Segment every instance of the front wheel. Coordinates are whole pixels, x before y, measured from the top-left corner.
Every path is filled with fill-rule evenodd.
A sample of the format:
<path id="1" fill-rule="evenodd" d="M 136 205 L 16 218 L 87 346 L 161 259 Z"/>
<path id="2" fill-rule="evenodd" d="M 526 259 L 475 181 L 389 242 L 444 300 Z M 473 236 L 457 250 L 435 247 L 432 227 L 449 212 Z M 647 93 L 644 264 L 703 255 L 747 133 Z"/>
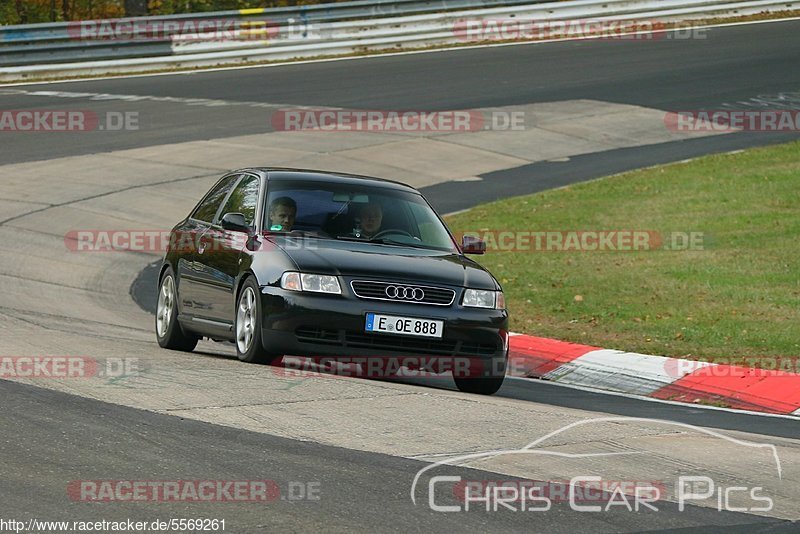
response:
<path id="1" fill-rule="evenodd" d="M 259 288 L 253 277 L 249 277 L 243 285 L 238 297 L 235 318 L 235 341 L 239 360 L 250 363 L 270 363 L 280 356 L 269 352 L 264 348 L 261 334 L 262 314 Z"/>
<path id="2" fill-rule="evenodd" d="M 469 393 L 487 395 L 492 395 L 500 389 L 504 381 L 504 377 L 492 377 L 470 378 L 457 377 L 453 376 L 459 391 Z"/>
<path id="3" fill-rule="evenodd" d="M 160 281 L 155 322 L 157 340 L 160 347 L 173 350 L 192 351 L 198 343 L 199 337 L 184 332 L 177 320 L 177 303 L 178 295 L 173 270 L 169 266 L 165 271 Z"/>
<path id="4" fill-rule="evenodd" d="M 460 367 L 467 372 L 458 372 L 459 366 L 456 366 L 453 371 L 453 378 L 459 391 L 467 393 L 491 395 L 497 392 L 501 387 L 504 381 L 507 362 L 504 358 L 502 361 L 490 360 L 491 369 L 470 369 L 469 365 Z"/>

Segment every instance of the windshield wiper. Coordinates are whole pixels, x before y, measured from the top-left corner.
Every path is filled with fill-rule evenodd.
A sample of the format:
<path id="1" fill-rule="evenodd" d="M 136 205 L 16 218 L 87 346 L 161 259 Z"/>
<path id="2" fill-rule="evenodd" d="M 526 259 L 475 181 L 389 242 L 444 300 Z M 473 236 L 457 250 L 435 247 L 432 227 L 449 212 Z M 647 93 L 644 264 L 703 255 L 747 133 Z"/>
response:
<path id="1" fill-rule="evenodd" d="M 382 238 L 377 240 L 370 240 L 369 242 L 373 243 L 377 243 L 389 245 L 403 246 L 412 248 L 416 248 L 428 250 L 441 250 L 437 248 L 424 245 L 421 243 L 411 243 L 404 241 L 393 240 L 393 239 Z"/>
<path id="2" fill-rule="evenodd" d="M 401 245 L 405 243 L 396 242 L 382 238 L 380 239 L 371 239 L 363 237 L 359 237 L 351 236 L 343 235 L 345 236 L 336 236 L 337 240 L 356 242 L 368 244 L 381 244 L 394 245 L 396 244 Z"/>
<path id="3" fill-rule="evenodd" d="M 329 235 L 320 232 L 303 230 L 294 230 L 287 232 L 269 232 L 271 235 L 289 237 L 309 237 L 323 239 L 332 239 Z"/>
<path id="4" fill-rule="evenodd" d="M 352 236 L 337 236 L 336 239 L 340 240 L 363 243 L 376 244 L 392 246 L 398 246 L 430 250 L 442 250 L 444 249 L 426 246 L 425 245 L 396 240 L 388 238 L 373 239 L 359 238 Z"/>
<path id="5" fill-rule="evenodd" d="M 351 236 L 343 235 L 339 235 L 335 237 L 338 240 L 349 241 L 365 243 L 371 242 L 368 239 Z"/>

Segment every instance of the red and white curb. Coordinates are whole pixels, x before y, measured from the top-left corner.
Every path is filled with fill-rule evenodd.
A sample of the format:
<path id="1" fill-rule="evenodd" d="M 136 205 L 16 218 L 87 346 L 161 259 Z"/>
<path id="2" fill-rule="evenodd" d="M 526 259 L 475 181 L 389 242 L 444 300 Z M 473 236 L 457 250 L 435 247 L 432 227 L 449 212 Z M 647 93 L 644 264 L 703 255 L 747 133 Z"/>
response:
<path id="1" fill-rule="evenodd" d="M 548 380 L 564 384 L 673 401 L 714 405 L 736 409 L 767 413 L 800 416 L 800 375 L 783 371 L 758 369 L 626 352 L 513 333 L 510 338 L 510 375 Z"/>

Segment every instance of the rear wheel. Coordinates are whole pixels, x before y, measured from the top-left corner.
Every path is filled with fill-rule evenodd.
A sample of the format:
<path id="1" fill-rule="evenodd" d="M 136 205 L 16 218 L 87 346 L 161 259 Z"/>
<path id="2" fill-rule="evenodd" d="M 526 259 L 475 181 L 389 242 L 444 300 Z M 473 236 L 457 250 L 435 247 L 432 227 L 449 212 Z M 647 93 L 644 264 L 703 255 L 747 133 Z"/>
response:
<path id="1" fill-rule="evenodd" d="M 174 350 L 191 351 L 195 348 L 198 342 L 198 337 L 184 332 L 177 320 L 177 302 L 178 296 L 174 273 L 169 266 L 162 276 L 159 286 L 159 291 L 155 321 L 157 340 L 160 347 Z"/>
<path id="2" fill-rule="evenodd" d="M 238 297 L 235 318 L 235 339 L 238 358 L 242 361 L 250 363 L 269 363 L 281 356 L 267 351 L 263 345 L 261 329 L 262 319 L 262 314 L 260 294 L 258 286 L 253 277 L 249 277 L 244 283 Z"/>

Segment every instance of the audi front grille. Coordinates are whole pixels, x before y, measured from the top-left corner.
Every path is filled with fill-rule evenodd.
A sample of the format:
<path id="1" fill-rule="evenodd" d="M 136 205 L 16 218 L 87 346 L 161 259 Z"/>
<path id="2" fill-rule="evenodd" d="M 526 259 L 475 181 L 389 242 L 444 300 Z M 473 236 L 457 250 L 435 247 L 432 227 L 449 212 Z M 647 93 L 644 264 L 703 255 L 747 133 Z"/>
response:
<path id="1" fill-rule="evenodd" d="M 455 296 L 455 291 L 451 289 L 400 283 L 355 280 L 351 282 L 351 287 L 355 295 L 360 298 L 398 302 L 447 306 L 453 303 Z"/>

